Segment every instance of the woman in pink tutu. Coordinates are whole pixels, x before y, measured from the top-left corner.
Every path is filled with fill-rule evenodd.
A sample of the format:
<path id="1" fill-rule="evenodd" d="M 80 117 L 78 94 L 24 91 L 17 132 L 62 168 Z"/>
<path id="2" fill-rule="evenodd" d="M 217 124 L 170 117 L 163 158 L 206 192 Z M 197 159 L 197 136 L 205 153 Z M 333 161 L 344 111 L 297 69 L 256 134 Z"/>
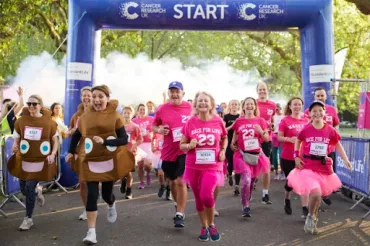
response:
<path id="1" fill-rule="evenodd" d="M 242 107 L 243 115 L 235 121 L 232 127 L 234 131 L 231 147 L 234 152 L 234 172 L 241 175 L 241 200 L 243 208 L 243 217 L 251 217 L 249 203 L 255 180 L 260 174 L 269 172 L 270 164 L 269 160 L 261 150 L 261 143 L 269 141 L 268 127 L 265 120 L 257 115 L 259 115 L 257 104 L 255 99 L 251 97 L 247 97 L 243 102 Z"/>
<path id="2" fill-rule="evenodd" d="M 348 169 L 352 171 L 352 166 L 340 142 L 341 137 L 337 131 L 323 120 L 325 113 L 325 105 L 319 101 L 315 101 L 310 105 L 309 110 L 311 118 L 311 123 L 305 126 L 299 134 L 295 143 L 294 154 L 296 168 L 289 173 L 288 180 L 288 185 L 293 188 L 294 192 L 300 195 L 309 195 L 309 213 L 306 219 L 304 227 L 305 233 L 318 234 L 317 224 L 318 220 L 318 212 L 322 196 L 326 196 L 339 189 L 342 184 L 338 177 L 333 171 L 333 160 L 328 156 L 329 152 L 334 146 Z M 300 149 L 304 152 L 300 155 Z"/>
<path id="3" fill-rule="evenodd" d="M 215 100 L 211 95 L 205 92 L 197 92 L 193 105 L 195 115 L 188 120 L 182 131 L 183 135 L 180 144 L 180 150 L 187 152 L 186 159 L 184 177 L 183 175 L 184 182 L 188 182 L 192 188 L 195 199 L 196 207 L 201 223 L 201 229 L 199 239 L 201 241 L 208 241 L 209 237 L 213 241 L 219 241 L 221 237 L 216 228 L 214 221 L 215 204 L 214 193 L 216 186 L 224 186 L 223 163 L 225 159 L 225 153 L 227 146 L 227 133 L 222 119 L 216 114 L 215 107 Z"/>

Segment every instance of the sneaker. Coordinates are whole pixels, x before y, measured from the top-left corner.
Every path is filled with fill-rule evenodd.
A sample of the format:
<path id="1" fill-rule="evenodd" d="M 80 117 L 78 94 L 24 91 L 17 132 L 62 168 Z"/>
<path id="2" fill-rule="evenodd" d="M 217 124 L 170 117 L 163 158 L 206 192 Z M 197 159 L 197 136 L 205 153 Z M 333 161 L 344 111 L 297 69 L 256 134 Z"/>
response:
<path id="1" fill-rule="evenodd" d="M 265 204 L 270 204 L 268 205 L 272 204 L 272 203 L 269 198 L 269 196 L 267 193 L 262 199 L 262 203 Z"/>
<path id="2" fill-rule="evenodd" d="M 315 218 L 313 216 L 309 215 L 308 215 L 306 219 L 304 227 L 304 231 L 307 233 L 309 233 L 313 235 L 318 233 L 317 226 L 316 228 L 316 223 L 317 223 Z"/>
<path id="3" fill-rule="evenodd" d="M 235 196 L 239 196 L 240 194 L 239 187 L 237 186 L 235 186 L 234 193 Z"/>
<path id="4" fill-rule="evenodd" d="M 290 201 L 289 199 L 285 199 L 285 203 L 284 210 L 286 214 L 290 215 L 292 214 L 292 210 Z"/>
<path id="5" fill-rule="evenodd" d="M 139 187 L 137 188 L 142 189 L 146 188 L 145 187 L 145 183 L 144 182 L 140 182 Z"/>
<path id="6" fill-rule="evenodd" d="M 203 242 L 209 241 L 209 232 L 207 228 L 206 227 L 202 227 L 200 231 L 199 240 Z"/>
<path id="7" fill-rule="evenodd" d="M 22 223 L 19 228 L 20 231 L 27 231 L 33 226 L 33 222 L 32 218 L 25 217 Z"/>
<path id="8" fill-rule="evenodd" d="M 125 177 L 121 180 L 121 184 L 120 191 L 123 195 L 126 191 L 127 178 Z"/>
<path id="9" fill-rule="evenodd" d="M 302 219 L 306 219 L 307 216 L 309 212 L 307 207 L 302 207 L 302 213 L 301 217 Z"/>
<path id="10" fill-rule="evenodd" d="M 280 178 L 279 174 L 275 174 L 274 177 L 274 181 L 280 180 L 278 179 Z"/>
<path id="11" fill-rule="evenodd" d="M 283 173 L 281 173 L 280 176 L 280 180 L 282 181 L 286 180 L 285 174 Z"/>
<path id="12" fill-rule="evenodd" d="M 87 219 L 87 217 L 86 210 L 79 216 L 79 220 L 84 221 L 88 220 Z"/>
<path id="13" fill-rule="evenodd" d="M 181 215 L 177 214 L 176 216 L 175 214 L 174 221 L 174 227 L 179 228 L 183 228 L 184 226 L 184 217 Z"/>
<path id="14" fill-rule="evenodd" d="M 163 195 L 165 191 L 165 186 L 163 185 L 161 185 L 159 190 L 158 193 L 158 197 L 161 198 L 162 198 Z"/>
<path id="15" fill-rule="evenodd" d="M 327 205 L 330 206 L 332 203 L 331 199 L 328 197 L 322 197 L 323 202 Z"/>
<path id="16" fill-rule="evenodd" d="M 149 173 L 146 177 L 146 182 L 148 186 L 151 185 L 152 179 L 151 180 L 151 176 Z"/>
<path id="17" fill-rule="evenodd" d="M 42 192 L 42 186 L 38 185 L 37 184 L 36 190 L 37 198 L 37 202 L 40 207 L 42 207 L 45 203 L 45 199 Z"/>
<path id="18" fill-rule="evenodd" d="M 87 236 L 83 239 L 83 243 L 87 245 L 97 244 L 95 243 L 97 243 L 96 236 L 96 232 L 94 231 L 89 230 L 87 233 Z"/>
<path id="19" fill-rule="evenodd" d="M 212 226 L 209 226 L 208 230 L 209 230 L 210 237 L 212 241 L 218 241 L 222 238 L 221 237 L 216 228 L 214 225 L 210 225 Z"/>
<path id="20" fill-rule="evenodd" d="M 250 210 L 250 208 L 249 207 L 245 207 L 243 210 L 242 218 L 243 217 L 251 217 Z"/>
<path id="21" fill-rule="evenodd" d="M 214 216 L 217 217 L 219 217 L 220 216 L 218 211 L 216 209 L 214 212 Z"/>
<path id="22" fill-rule="evenodd" d="M 168 185 L 166 188 L 166 192 L 165 197 L 166 195 L 166 200 L 168 201 L 172 200 L 171 195 L 170 188 Z"/>
<path id="23" fill-rule="evenodd" d="M 233 180 L 232 175 L 228 175 L 228 182 L 230 186 L 233 186 Z"/>
<path id="24" fill-rule="evenodd" d="M 117 217 L 117 213 L 115 203 L 110 207 L 108 204 L 107 209 L 108 209 L 107 218 L 108 222 L 113 223 L 116 221 Z"/>
<path id="25" fill-rule="evenodd" d="M 131 188 L 127 188 L 126 193 L 126 194 L 125 198 L 128 199 L 132 199 L 133 197 L 132 193 Z"/>

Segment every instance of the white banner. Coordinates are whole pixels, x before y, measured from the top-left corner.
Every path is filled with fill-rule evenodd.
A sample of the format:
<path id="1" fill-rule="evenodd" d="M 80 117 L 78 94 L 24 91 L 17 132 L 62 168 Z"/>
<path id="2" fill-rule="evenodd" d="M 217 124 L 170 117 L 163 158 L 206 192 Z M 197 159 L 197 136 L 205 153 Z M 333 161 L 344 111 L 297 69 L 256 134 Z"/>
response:
<path id="1" fill-rule="evenodd" d="M 309 67 L 309 79 L 310 83 L 327 82 L 331 82 L 331 78 L 332 80 L 334 77 L 334 72 L 333 65 L 329 65 L 325 64 L 326 65 L 313 65 Z"/>
<path id="2" fill-rule="evenodd" d="M 70 62 L 68 63 L 67 72 L 67 80 L 75 80 L 92 81 L 92 64 L 88 63 Z"/>
<path id="3" fill-rule="evenodd" d="M 343 48 L 336 53 L 334 57 L 335 67 L 335 79 L 341 79 L 341 76 L 343 69 L 346 57 L 348 50 L 348 48 Z M 340 82 L 335 82 L 335 90 L 336 94 L 338 93 L 339 85 Z"/>

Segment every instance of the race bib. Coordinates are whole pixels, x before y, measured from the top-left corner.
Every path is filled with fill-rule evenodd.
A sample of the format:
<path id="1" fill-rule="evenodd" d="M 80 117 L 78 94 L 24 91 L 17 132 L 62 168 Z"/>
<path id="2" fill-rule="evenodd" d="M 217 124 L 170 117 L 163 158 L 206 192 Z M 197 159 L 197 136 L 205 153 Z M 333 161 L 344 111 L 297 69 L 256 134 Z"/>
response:
<path id="1" fill-rule="evenodd" d="M 310 150 L 309 154 L 313 155 L 322 156 L 326 156 L 327 154 L 328 144 L 322 143 L 311 143 L 310 146 Z"/>
<path id="2" fill-rule="evenodd" d="M 215 164 L 216 162 L 215 150 L 213 149 L 196 149 L 196 164 Z"/>
<path id="3" fill-rule="evenodd" d="M 247 151 L 259 149 L 260 146 L 259 145 L 258 139 L 254 138 L 252 139 L 250 139 L 244 140 L 244 143 L 245 151 Z"/>
<path id="4" fill-rule="evenodd" d="M 158 143 L 159 150 L 160 149 L 164 148 L 163 147 L 163 140 L 159 140 Z"/>
<path id="5" fill-rule="evenodd" d="M 142 136 L 146 136 L 147 134 L 147 129 L 146 128 L 142 128 L 140 129 L 141 133 Z"/>
<path id="6" fill-rule="evenodd" d="M 42 128 L 34 127 L 30 127 L 26 126 L 24 132 L 24 139 L 31 140 L 36 140 L 36 141 L 41 139 L 43 129 Z"/>
<path id="7" fill-rule="evenodd" d="M 182 136 L 181 130 L 182 132 L 182 127 L 177 127 L 179 128 L 174 128 L 170 131 L 172 131 L 173 141 L 174 142 L 179 142 L 181 140 Z"/>

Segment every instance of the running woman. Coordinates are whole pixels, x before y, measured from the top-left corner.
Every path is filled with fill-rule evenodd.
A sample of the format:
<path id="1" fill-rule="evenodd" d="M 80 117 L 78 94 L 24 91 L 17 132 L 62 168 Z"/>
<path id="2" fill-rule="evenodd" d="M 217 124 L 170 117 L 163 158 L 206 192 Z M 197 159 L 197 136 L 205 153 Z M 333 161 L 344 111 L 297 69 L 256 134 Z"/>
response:
<path id="1" fill-rule="evenodd" d="M 295 163 L 293 154 L 294 152 L 294 145 L 296 140 L 299 133 L 308 123 L 308 119 L 302 115 L 303 104 L 303 100 L 299 97 L 292 97 L 288 102 L 285 109 L 285 117 L 281 121 L 279 125 L 278 140 L 283 144 L 282 149 L 280 160 L 280 165 L 282 170 L 285 174 L 287 177 L 291 171 L 295 168 Z M 286 182 L 285 187 L 285 201 L 284 210 L 286 214 L 291 215 L 292 211 L 290 199 L 291 199 L 292 189 Z M 308 196 L 301 196 L 302 212 L 302 218 L 305 219 L 308 213 Z"/>
<path id="2" fill-rule="evenodd" d="M 258 116 L 258 107 L 255 99 L 247 96 L 242 105 L 242 109 L 244 112 L 244 116 L 237 119 L 232 127 L 234 133 L 231 145 L 234 151 L 234 165 L 235 173 L 241 174 L 241 180 L 242 184 L 241 191 L 241 199 L 243 211 L 243 217 L 251 217 L 249 204 L 255 179 L 262 173 L 269 172 L 270 168 L 269 160 L 263 152 L 261 144 L 264 142 L 269 141 L 268 128 L 265 120 Z"/>
<path id="3" fill-rule="evenodd" d="M 240 103 L 238 100 L 234 99 L 229 102 L 229 104 L 227 110 L 227 114 L 225 115 L 223 119 L 226 125 L 226 129 L 228 132 L 228 142 L 231 143 L 234 132 L 235 131 L 231 128 L 237 118 L 241 117 L 240 116 L 239 111 L 240 113 Z M 233 162 L 233 157 L 234 153 L 229 144 L 226 150 L 227 165 L 228 173 L 228 181 L 230 186 L 234 186 L 233 177 L 233 173 L 234 169 Z M 234 179 L 235 177 L 235 182 L 234 195 L 238 196 L 240 193 L 239 189 L 240 179 L 240 174 L 235 174 Z"/>
<path id="4" fill-rule="evenodd" d="M 183 135 L 180 144 L 180 149 L 187 153 L 186 158 L 186 166 L 183 180 L 189 183 L 192 189 L 195 198 L 196 208 L 201 221 L 201 227 L 199 241 L 208 241 L 210 237 L 212 241 L 219 241 L 221 237 L 217 230 L 214 222 L 215 210 L 215 204 L 214 193 L 217 186 L 224 186 L 224 181 L 223 164 L 225 159 L 225 155 L 227 144 L 227 134 L 226 129 L 222 120 L 217 114 L 215 108 L 215 100 L 208 92 L 198 92 L 194 100 L 194 116 L 188 120 L 182 131 Z"/>
<path id="5" fill-rule="evenodd" d="M 143 140 L 139 126 L 132 122 L 132 120 L 131 120 L 134 115 L 134 110 L 131 106 L 127 106 L 123 108 L 123 122 L 128 138 L 128 143 L 127 147 L 136 157 L 136 153 L 138 149 L 138 147 L 143 141 Z M 126 176 L 121 180 L 121 184 L 120 191 L 122 194 L 126 193 L 125 196 L 126 199 L 132 199 L 133 197 L 132 191 L 133 177 L 132 172 L 136 171 L 135 170 L 134 168 L 131 173 L 130 171 L 127 176 Z"/>
<path id="6" fill-rule="evenodd" d="M 270 140 L 262 144 L 262 149 L 265 154 L 269 159 L 272 151 L 271 131 L 272 133 L 272 120 L 276 110 L 276 104 L 270 100 L 268 100 L 268 92 L 267 85 L 263 82 L 259 82 L 257 86 L 258 99 L 257 102 L 260 113 L 260 117 L 264 118 L 266 121 L 268 129 L 268 133 L 270 136 Z M 262 203 L 267 204 L 272 204 L 269 197 L 268 191 L 270 184 L 270 172 L 268 172 L 263 174 L 263 182 L 262 199 Z"/>
<path id="7" fill-rule="evenodd" d="M 280 142 L 278 140 L 278 133 L 279 125 L 281 121 L 284 116 L 281 105 L 278 102 L 276 105 L 276 111 L 274 117 L 273 115 L 273 119 L 272 146 L 272 160 L 275 173 L 274 178 L 274 180 L 284 180 L 286 179 L 283 171 L 281 169 L 281 171 L 280 175 L 278 171 L 279 164 L 279 160 L 281 156 L 282 147 Z"/>
<path id="8" fill-rule="evenodd" d="M 182 135 L 182 129 L 191 115 L 192 109 L 192 105 L 184 100 L 183 102 L 184 90 L 181 82 L 174 81 L 169 84 L 168 89 L 169 102 L 159 106 L 156 112 L 153 124 L 153 131 L 164 135 L 163 148 L 161 152 L 162 168 L 167 178 L 170 179 L 171 190 L 172 196 L 175 202 L 176 213 L 174 219 L 174 226 L 178 228 L 184 228 L 184 213 L 187 197 L 187 185 L 181 180 L 185 169 L 185 156 L 184 152 L 180 150 L 179 145 Z"/>
<path id="9" fill-rule="evenodd" d="M 352 166 L 340 142 L 341 137 L 337 131 L 330 125 L 324 121 L 325 111 L 325 104 L 320 101 L 315 101 L 310 105 L 309 110 L 311 119 L 311 123 L 305 126 L 299 134 L 295 143 L 294 153 L 296 168 L 289 173 L 288 180 L 288 185 L 293 188 L 294 192 L 300 195 L 309 195 L 309 213 L 306 219 L 304 227 L 305 232 L 312 234 L 318 234 L 317 224 L 318 220 L 318 212 L 322 196 L 330 195 L 334 191 L 340 188 L 342 184 L 340 180 L 333 170 L 333 159 L 328 156 L 334 145 L 340 156 L 344 161 L 344 165 L 352 172 Z M 301 144 L 303 154 L 300 155 Z"/>
<path id="10" fill-rule="evenodd" d="M 138 167 L 138 175 L 140 180 L 139 189 L 145 189 L 144 176 L 144 170 L 146 173 L 146 184 L 149 185 L 151 184 L 151 179 L 150 172 L 152 168 L 152 164 L 151 159 L 152 158 L 151 143 L 153 134 L 152 133 L 152 127 L 153 117 L 149 116 L 148 115 L 146 106 L 143 104 L 139 104 L 138 109 L 138 115 L 132 121 L 139 126 L 143 140 L 142 144 L 138 147 L 145 152 L 145 156 L 137 163 Z"/>

